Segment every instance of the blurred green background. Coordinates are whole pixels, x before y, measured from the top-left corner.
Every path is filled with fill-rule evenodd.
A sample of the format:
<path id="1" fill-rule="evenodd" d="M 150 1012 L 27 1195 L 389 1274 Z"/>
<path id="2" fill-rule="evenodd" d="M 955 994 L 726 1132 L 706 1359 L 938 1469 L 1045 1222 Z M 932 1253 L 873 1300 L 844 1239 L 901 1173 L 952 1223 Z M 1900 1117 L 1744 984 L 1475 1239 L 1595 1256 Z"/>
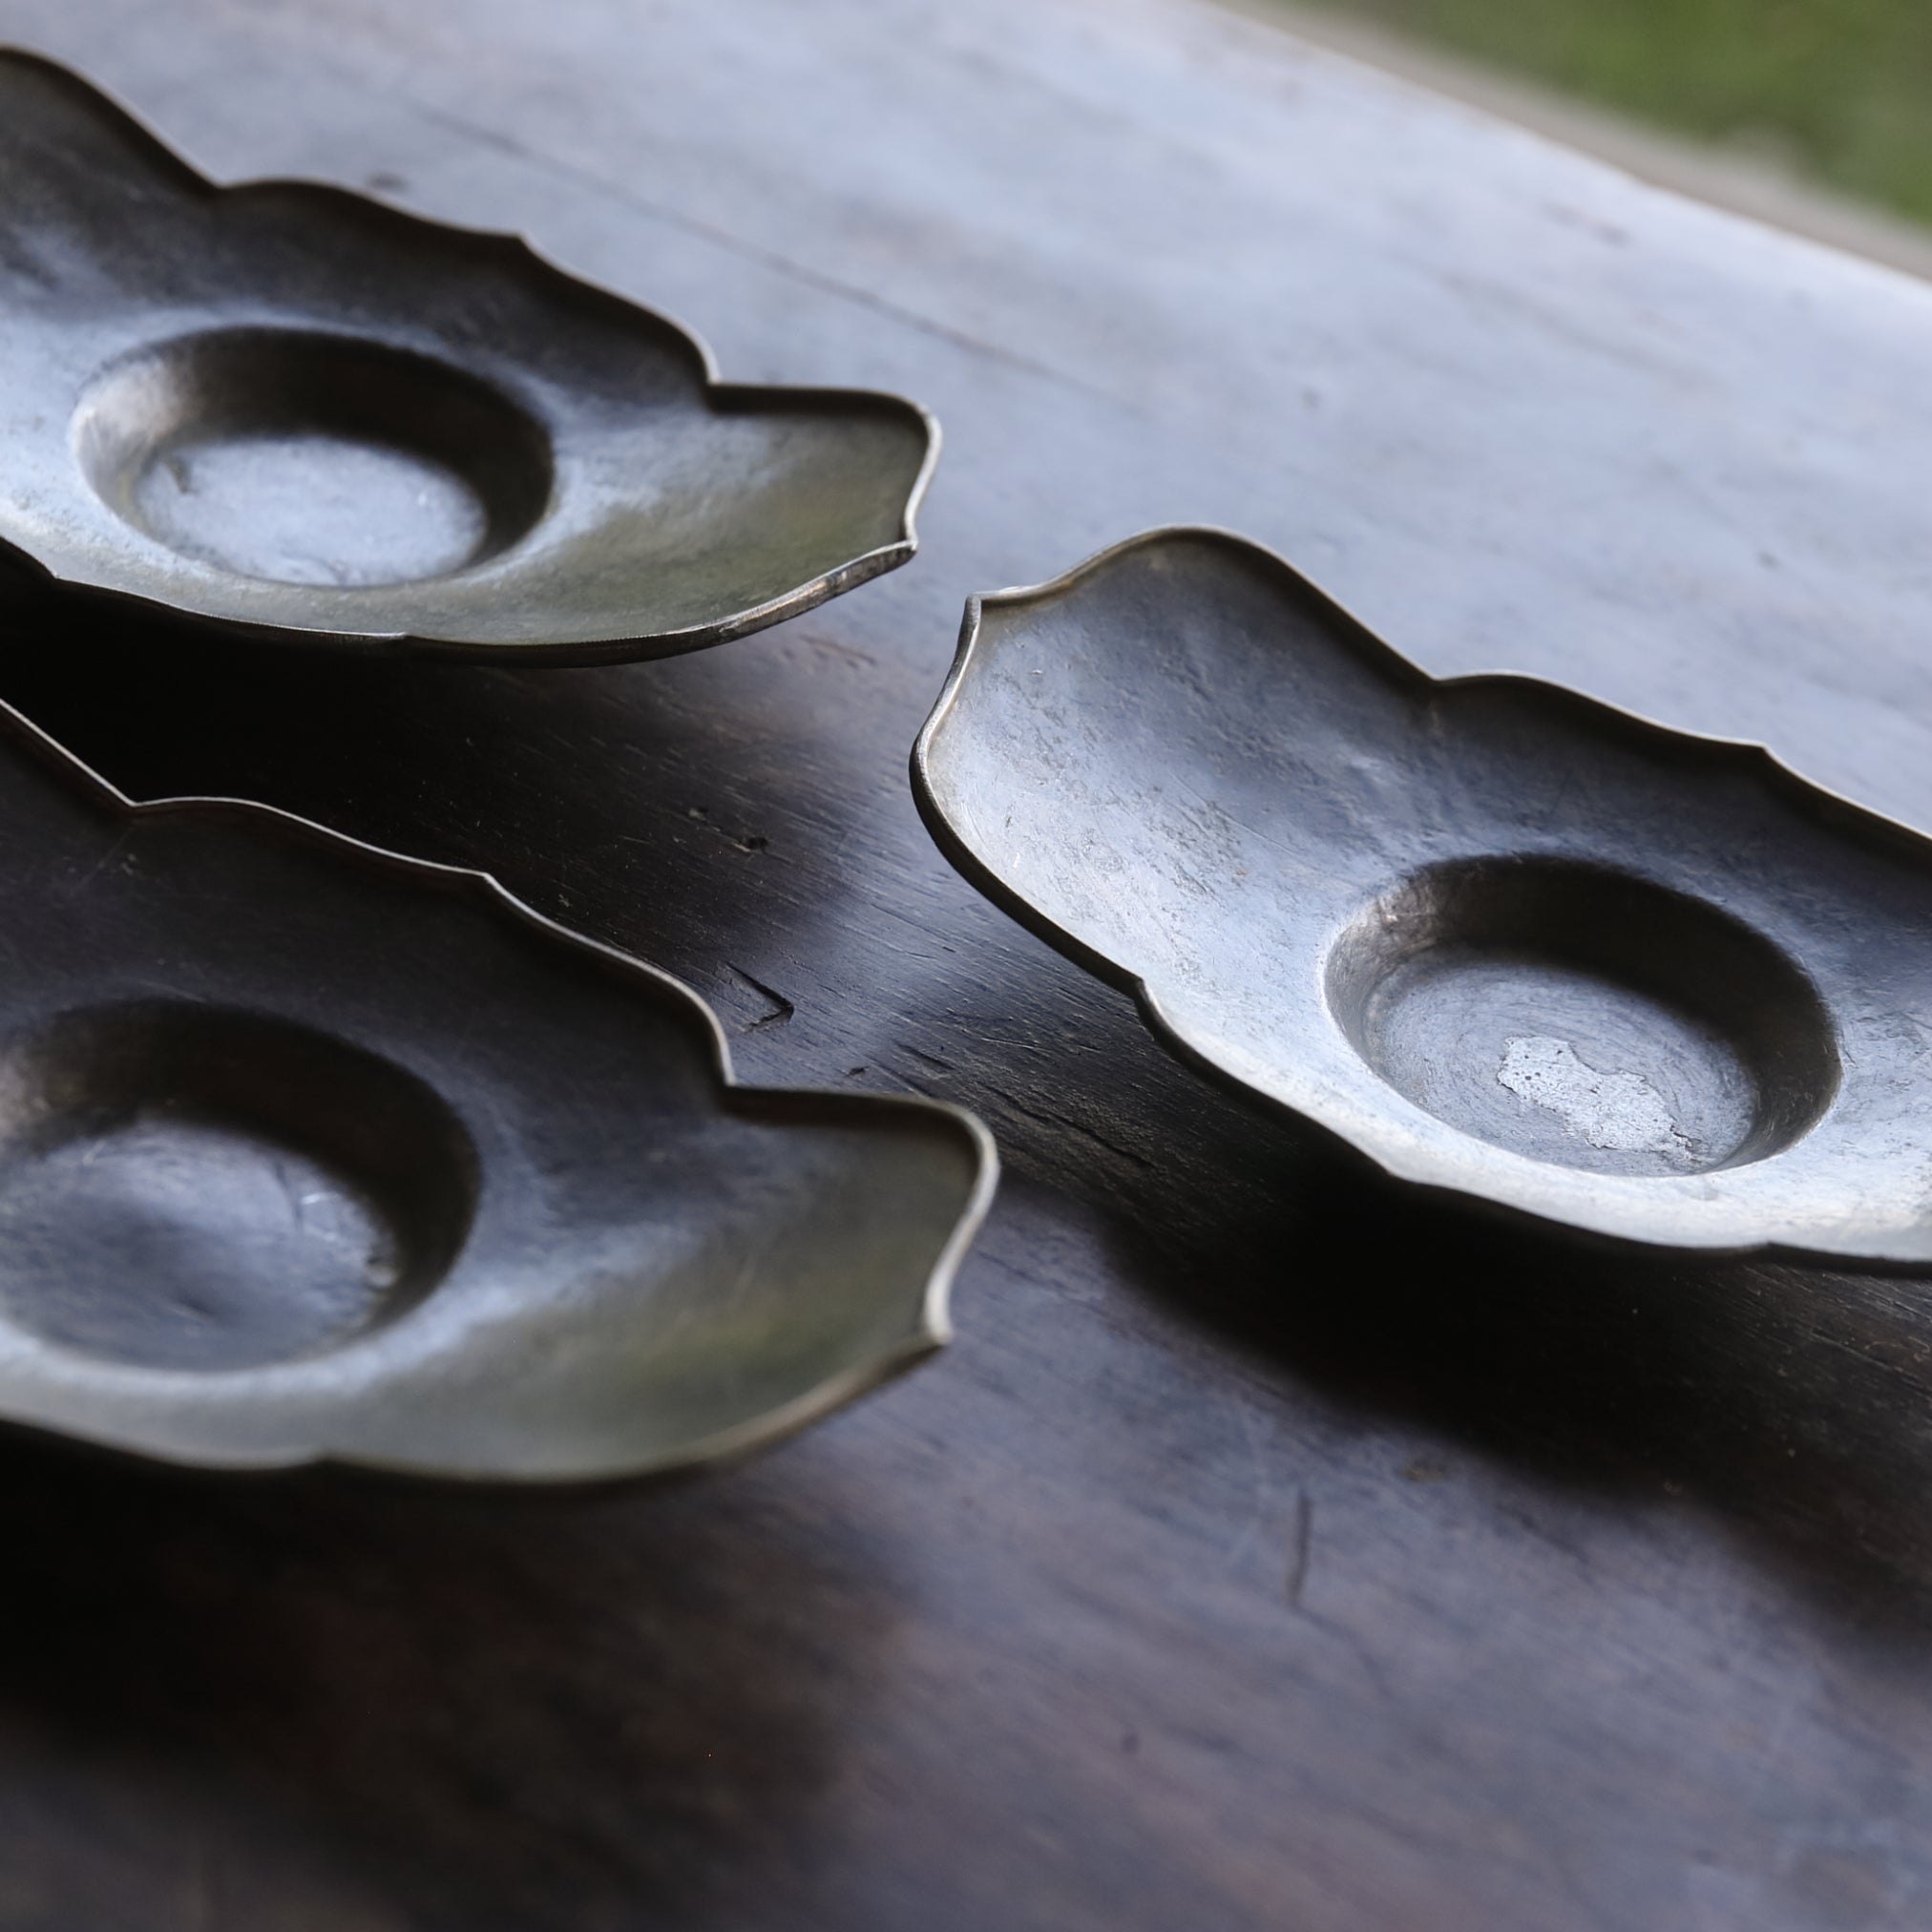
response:
<path id="1" fill-rule="evenodd" d="M 1932 224 L 1932 0 L 1313 0 L 1331 12 L 1371 23 L 1667 129 L 1751 152 L 1850 194 Z"/>

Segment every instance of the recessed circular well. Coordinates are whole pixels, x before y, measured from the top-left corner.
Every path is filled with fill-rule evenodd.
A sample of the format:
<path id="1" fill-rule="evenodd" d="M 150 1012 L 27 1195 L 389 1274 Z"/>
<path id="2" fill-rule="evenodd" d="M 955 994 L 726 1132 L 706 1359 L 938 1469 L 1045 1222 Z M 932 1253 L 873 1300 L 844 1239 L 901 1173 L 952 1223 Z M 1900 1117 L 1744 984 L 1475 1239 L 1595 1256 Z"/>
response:
<path id="1" fill-rule="evenodd" d="M 290 329 L 250 328 L 205 332 L 152 346 L 116 362 L 91 383 L 73 420 L 73 448 L 83 472 L 100 498 L 131 525 L 189 559 L 244 578 L 312 586 L 387 586 L 447 576 L 500 553 L 529 532 L 548 504 L 554 472 L 546 434 L 518 405 L 464 371 L 431 358 L 363 339 Z"/>
<path id="2" fill-rule="evenodd" d="M 1462 1131 L 1526 1156 L 1601 1173 L 1663 1176 L 1700 1172 L 1762 1159 L 1799 1139 L 1830 1104 L 1840 1071 L 1830 1020 L 1808 978 L 1766 937 L 1712 906 L 1606 867 L 1541 858 L 1457 861 L 1422 871 L 1365 910 L 1332 948 L 1327 970 L 1328 1005 L 1356 1051 L 1382 1079 L 1415 1103 Z"/>
<path id="3" fill-rule="evenodd" d="M 441 1278 L 463 1243 L 474 1206 L 476 1167 L 467 1136 L 440 1099 L 405 1069 L 328 1036 L 264 1017 L 168 1001 L 75 1011 L 0 1047 L 0 1307 L 14 1323 L 57 1343 L 110 1360 L 178 1369 L 230 1370 L 309 1354 L 341 1342 L 413 1304 Z"/>

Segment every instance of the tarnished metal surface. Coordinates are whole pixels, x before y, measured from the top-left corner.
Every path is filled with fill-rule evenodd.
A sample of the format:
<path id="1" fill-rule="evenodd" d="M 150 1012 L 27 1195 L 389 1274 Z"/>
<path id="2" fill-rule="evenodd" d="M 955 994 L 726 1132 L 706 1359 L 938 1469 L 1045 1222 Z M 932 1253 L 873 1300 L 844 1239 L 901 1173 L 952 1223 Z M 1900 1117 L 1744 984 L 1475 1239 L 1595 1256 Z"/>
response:
<path id="1" fill-rule="evenodd" d="M 805 1423 L 943 1343 L 947 1286 L 993 1187 L 991 1141 L 968 1114 L 929 1101 L 735 1087 L 710 1010 L 679 981 L 557 930 L 480 875 L 396 858 L 262 808 L 202 800 L 133 807 L 0 707 L 0 879 L 9 939 L 0 958 L 0 1416 L 182 1461 L 265 1466 L 330 1458 L 428 1473 L 513 1480 L 601 1478 L 680 1465 L 749 1447 Z"/>
<path id="2" fill-rule="evenodd" d="M 969 877 L 1063 950 L 1137 995 L 1156 1033 L 1208 1070 L 1327 1126 L 1397 1175 L 1606 1234 L 1689 1248 L 1780 1248 L 1883 1262 L 1932 1259 L 1932 1090 L 1922 1021 L 1932 1010 L 1932 843 L 1803 783 L 1760 748 L 1676 733 L 1542 682 L 1504 675 L 1436 681 L 1393 653 L 1270 553 L 1222 533 L 1174 529 L 1132 539 L 1049 585 L 974 600 L 951 681 L 914 752 L 914 781 L 934 832 Z"/>
<path id="3" fill-rule="evenodd" d="M 217 190 L 73 74 L 29 54 L 0 54 L 0 430 L 8 450 L 0 539 L 64 582 L 128 596 L 252 634 L 482 657 L 580 662 L 680 653 L 760 629 L 903 563 L 916 547 L 913 519 L 937 448 L 935 425 L 913 404 L 873 392 L 719 384 L 703 346 L 671 323 L 556 271 L 515 239 L 435 225 L 334 188 L 282 181 Z"/>

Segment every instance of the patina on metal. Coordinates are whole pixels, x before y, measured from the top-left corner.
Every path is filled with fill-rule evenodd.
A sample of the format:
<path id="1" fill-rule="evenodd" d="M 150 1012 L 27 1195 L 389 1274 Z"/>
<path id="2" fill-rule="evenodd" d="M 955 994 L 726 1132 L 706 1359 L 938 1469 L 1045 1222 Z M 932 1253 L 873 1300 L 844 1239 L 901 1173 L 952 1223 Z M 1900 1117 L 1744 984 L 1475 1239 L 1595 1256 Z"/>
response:
<path id="1" fill-rule="evenodd" d="M 129 597 L 250 636 L 561 663 L 668 655 L 724 641 L 809 608 L 909 559 L 917 544 L 913 521 L 938 447 L 935 424 L 914 405 L 881 393 L 721 384 L 703 346 L 672 323 L 561 273 L 514 238 L 433 224 L 337 188 L 285 181 L 216 188 L 75 74 L 33 55 L 0 52 L 0 430 L 8 453 L 0 541 L 64 584 Z"/>
<path id="2" fill-rule="evenodd" d="M 990 1200 L 996 1163 L 986 1131 L 962 1111 L 924 1100 L 737 1087 L 711 1011 L 678 980 L 553 926 L 481 875 L 392 856 L 264 808 L 213 800 L 131 805 L 10 710 L 0 708 L 0 892 L 10 912 L 0 964 L 0 1417 L 186 1463 L 265 1466 L 332 1459 L 430 1474 L 512 1480 L 606 1479 L 689 1464 L 766 1442 L 922 1358 L 946 1339 L 948 1283 Z"/>
<path id="3" fill-rule="evenodd" d="M 971 600 L 953 674 L 914 751 L 914 785 L 934 835 L 970 879 L 1045 938 L 1136 996 L 1158 1036 L 1203 1069 L 1329 1128 L 1397 1176 L 1606 1235 L 1690 1249 L 1776 1249 L 1879 1263 L 1932 1260 L 1932 842 L 1805 783 L 1759 747 L 1678 733 L 1545 682 L 1508 674 L 1434 680 L 1377 640 L 1275 556 L 1226 533 L 1184 528 L 1131 538 L 1050 584 Z"/>

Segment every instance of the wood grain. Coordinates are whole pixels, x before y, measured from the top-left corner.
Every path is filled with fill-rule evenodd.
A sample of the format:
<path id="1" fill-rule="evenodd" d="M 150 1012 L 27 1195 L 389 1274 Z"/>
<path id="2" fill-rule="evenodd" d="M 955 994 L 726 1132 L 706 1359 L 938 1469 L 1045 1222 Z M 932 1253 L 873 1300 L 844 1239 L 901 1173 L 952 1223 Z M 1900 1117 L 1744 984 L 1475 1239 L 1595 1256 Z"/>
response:
<path id="1" fill-rule="evenodd" d="M 1126 1005 L 1000 917 L 950 873 L 916 823 L 902 771 L 970 590 L 1039 578 L 1148 523 L 1218 520 L 1277 547 L 1430 669 L 1536 669 L 1683 725 L 1768 740 L 1810 775 L 1932 827 L 1932 658 L 1922 646 L 1932 291 L 1697 210 L 1235 20 L 1157 0 L 779 0 L 145 7 L 6 0 L 0 31 L 84 65 L 217 175 L 316 174 L 495 228 L 700 326 L 730 377 L 899 388 L 939 411 L 949 439 L 912 567 L 781 629 L 682 662 L 568 674 L 321 662 L 10 602 L 0 689 L 134 793 L 242 791 L 427 856 L 489 867 L 542 909 L 687 976 L 725 1014 L 747 1079 L 917 1089 L 968 1102 L 1000 1134 L 1013 1177 L 956 1295 L 961 1339 L 938 1363 L 765 1460 L 663 1490 L 514 1503 L 338 1476 L 212 1483 L 18 1439 L 0 1461 L 0 1926 L 482 1931 L 500 1927 L 1381 1932 L 1918 1927 L 1932 1914 L 1930 1284 L 1585 1250 L 1396 1194 L 1313 1136 L 1243 1111 L 1162 1057 Z"/>

